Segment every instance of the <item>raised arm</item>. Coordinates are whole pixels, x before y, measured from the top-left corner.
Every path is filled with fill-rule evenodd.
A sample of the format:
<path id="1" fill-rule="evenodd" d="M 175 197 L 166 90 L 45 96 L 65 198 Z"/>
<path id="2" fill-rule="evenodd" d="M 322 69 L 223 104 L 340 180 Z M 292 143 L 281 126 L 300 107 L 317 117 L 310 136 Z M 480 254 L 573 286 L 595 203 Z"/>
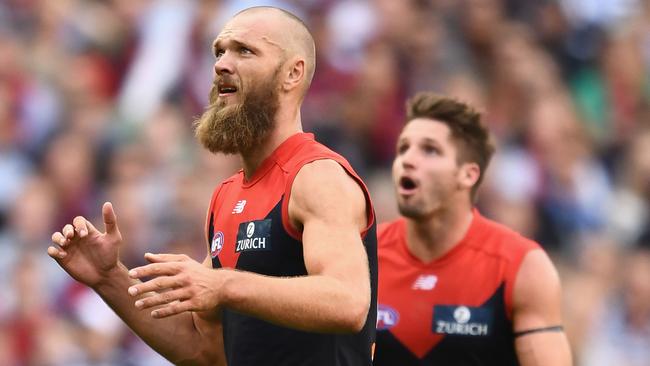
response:
<path id="1" fill-rule="evenodd" d="M 561 291 L 559 277 L 552 263 L 543 250 L 533 250 L 527 254 L 522 263 L 516 278 L 513 296 L 513 314 L 515 337 L 515 346 L 519 361 L 522 366 L 571 366 L 571 354 L 567 339 L 562 327 L 561 304 Z"/>
<path id="2" fill-rule="evenodd" d="M 107 203 L 103 206 L 102 211 L 106 232 L 102 233 L 83 217 L 76 217 L 71 225 L 66 225 L 61 232 L 54 233 L 52 237 L 53 245 L 48 248 L 48 254 L 58 262 L 60 266 L 74 278 L 95 290 L 102 298 L 132 330 L 154 349 L 175 364 L 210 365 L 225 365 L 221 336 L 221 325 L 219 317 L 215 310 L 199 313 L 186 312 L 163 320 L 153 318 L 150 310 L 140 310 L 134 306 L 134 302 L 146 298 L 153 297 L 154 293 L 143 293 L 133 296 L 127 292 L 129 288 L 141 282 L 131 278 L 126 267 L 119 260 L 119 248 L 122 244 L 122 238 L 117 225 L 117 220 L 111 204 Z M 193 261 L 193 270 L 211 271 L 208 260 L 202 264 Z"/>

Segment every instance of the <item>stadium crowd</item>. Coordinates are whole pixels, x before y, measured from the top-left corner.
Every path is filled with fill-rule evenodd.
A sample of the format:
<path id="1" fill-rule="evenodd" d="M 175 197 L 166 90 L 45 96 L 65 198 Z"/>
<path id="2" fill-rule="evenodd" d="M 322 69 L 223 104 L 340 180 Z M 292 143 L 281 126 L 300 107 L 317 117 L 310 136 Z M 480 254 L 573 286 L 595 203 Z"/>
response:
<path id="1" fill-rule="evenodd" d="M 46 254 L 51 234 L 78 215 L 93 217 L 107 199 L 114 203 L 126 243 L 120 255 L 130 267 L 145 264 L 140 253 L 162 251 L 188 254 L 199 260 L 206 254 L 205 213 L 212 190 L 218 182 L 238 169 L 237 157 L 210 155 L 193 138 L 192 123 L 205 107 L 213 76 L 211 42 L 225 20 L 237 10 L 260 3 L 281 6 L 301 16 L 312 29 L 318 48 L 316 76 L 301 113 L 306 130 L 315 132 L 318 140 L 342 153 L 369 184 L 380 222 L 397 216 L 389 169 L 403 119 L 405 98 L 420 90 L 433 90 L 478 105 L 497 142 L 497 151 L 479 196 L 481 212 L 542 243 L 559 269 L 564 289 L 565 326 L 577 365 L 650 365 L 650 0 L 313 0 L 257 1 L 162 0 L 0 0 L 0 319 L 0 365 L 165 365 L 169 364 L 135 337 L 92 291 L 74 282 Z"/>

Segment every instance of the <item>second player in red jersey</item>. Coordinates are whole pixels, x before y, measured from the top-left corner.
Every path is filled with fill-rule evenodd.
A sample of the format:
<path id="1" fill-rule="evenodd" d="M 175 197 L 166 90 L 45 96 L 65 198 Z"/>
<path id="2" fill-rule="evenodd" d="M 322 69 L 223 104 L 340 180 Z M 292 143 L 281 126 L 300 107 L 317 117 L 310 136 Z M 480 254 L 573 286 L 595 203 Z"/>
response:
<path id="1" fill-rule="evenodd" d="M 391 365 L 569 365 L 571 361 L 569 347 L 561 325 L 560 283 L 553 264 L 537 244 L 482 216 L 474 206 L 476 192 L 493 151 L 487 131 L 480 123 L 480 115 L 465 104 L 429 93 L 422 93 L 409 100 L 407 120 L 397 143 L 397 153 L 393 166 L 393 176 L 401 219 L 380 226 L 378 232 L 379 287 L 378 292 L 377 343 L 374 365 Z"/>

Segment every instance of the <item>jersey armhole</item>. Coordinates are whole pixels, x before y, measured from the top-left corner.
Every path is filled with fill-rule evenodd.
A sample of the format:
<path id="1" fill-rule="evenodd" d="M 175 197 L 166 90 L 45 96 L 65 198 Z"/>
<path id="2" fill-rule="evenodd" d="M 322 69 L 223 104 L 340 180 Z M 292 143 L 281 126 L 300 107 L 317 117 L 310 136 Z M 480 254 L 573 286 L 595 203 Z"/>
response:
<path id="1" fill-rule="evenodd" d="M 289 176 L 286 182 L 284 195 L 282 203 L 282 223 L 285 230 L 291 237 L 299 241 L 302 241 L 302 232 L 293 226 L 289 218 L 288 209 L 292 186 L 296 176 L 302 167 L 307 164 L 317 160 L 324 160 L 326 159 L 335 161 L 343 168 L 348 175 L 354 179 L 361 188 L 364 194 L 366 203 L 367 225 L 361 233 L 361 237 L 364 239 L 367 233 L 374 223 L 375 219 L 375 215 L 371 200 L 366 186 L 362 180 L 347 166 L 337 159 L 327 156 L 320 156 L 307 159 L 299 163 L 295 169 L 289 173 Z"/>
<path id="2" fill-rule="evenodd" d="M 529 253 L 533 250 L 541 248 L 539 246 L 526 243 L 524 248 L 522 248 L 515 253 L 514 253 L 512 261 L 509 265 L 506 274 L 505 282 L 504 301 L 507 317 L 511 322 L 513 319 L 513 300 L 515 283 L 523 261 L 528 253 Z"/>
<path id="3" fill-rule="evenodd" d="M 213 221 L 214 213 L 214 206 L 217 200 L 218 195 L 224 186 L 226 182 L 223 182 L 214 190 L 207 210 L 204 229 L 204 234 L 209 249 L 211 244 L 212 238 L 209 237 L 210 230 L 210 226 Z"/>

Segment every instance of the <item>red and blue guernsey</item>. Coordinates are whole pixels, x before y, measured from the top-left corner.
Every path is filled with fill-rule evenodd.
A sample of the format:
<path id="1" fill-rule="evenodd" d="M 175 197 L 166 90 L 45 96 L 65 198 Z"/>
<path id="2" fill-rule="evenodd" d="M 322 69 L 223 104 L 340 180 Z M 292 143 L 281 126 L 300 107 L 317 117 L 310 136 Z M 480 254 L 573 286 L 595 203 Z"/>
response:
<path id="1" fill-rule="evenodd" d="M 402 218 L 379 226 L 378 235 L 379 284 L 377 340 L 374 366 L 475 365 L 518 365 L 514 344 L 512 324 L 512 296 L 515 279 L 522 260 L 529 251 L 540 247 L 534 242 L 526 239 L 508 228 L 487 219 L 474 210 L 472 223 L 466 235 L 456 246 L 439 258 L 429 263 L 424 263 L 412 255 L 406 247 L 406 221 Z"/>
<path id="2" fill-rule="evenodd" d="M 368 217 L 368 225 L 361 234 L 368 258 L 371 281 L 371 307 L 364 327 L 361 332 L 354 334 L 333 334 L 305 332 L 276 325 L 251 316 L 226 309 L 223 315 L 223 332 L 226 357 L 229 366 L 292 365 L 352 366 L 372 364 L 372 350 L 375 339 L 376 311 L 377 267 L 376 229 L 373 210 L 368 192 L 364 184 L 344 158 L 315 141 L 312 134 L 298 133 L 285 140 L 262 164 L 249 180 L 245 180 L 242 171 L 227 179 L 215 190 L 208 213 L 207 230 L 213 268 L 233 268 L 277 277 L 303 276 L 307 274 L 303 258 L 302 233 L 292 226 L 288 217 L 288 205 L 292 184 L 297 173 L 305 164 L 322 159 L 330 159 L 339 163 L 362 188 L 366 197 Z"/>

